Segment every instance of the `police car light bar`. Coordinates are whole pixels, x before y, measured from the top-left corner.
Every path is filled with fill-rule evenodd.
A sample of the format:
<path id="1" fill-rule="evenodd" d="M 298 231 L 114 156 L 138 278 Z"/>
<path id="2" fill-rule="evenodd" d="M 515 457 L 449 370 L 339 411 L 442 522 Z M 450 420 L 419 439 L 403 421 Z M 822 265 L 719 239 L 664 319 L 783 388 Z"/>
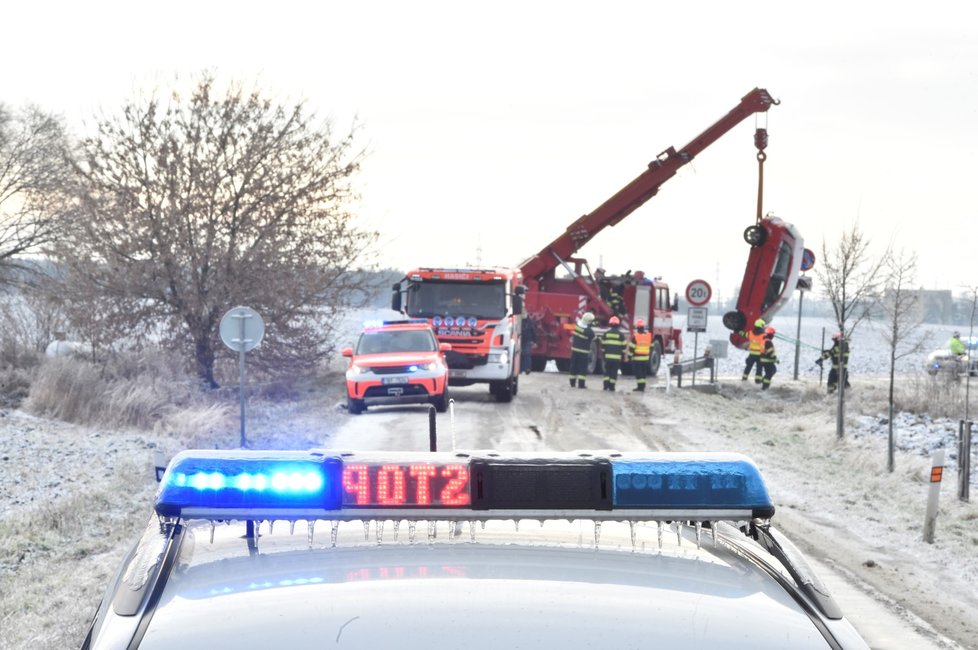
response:
<path id="1" fill-rule="evenodd" d="M 344 453 L 329 451 L 239 451 L 186 451 L 174 457 L 162 479 L 156 499 L 156 512 L 165 517 L 226 520 L 309 519 L 436 519 L 440 520 L 537 518 L 544 519 L 675 520 L 739 520 L 771 517 L 775 512 L 759 469 L 746 456 L 730 453 L 552 453 L 545 457 L 522 454 L 432 452 Z"/>

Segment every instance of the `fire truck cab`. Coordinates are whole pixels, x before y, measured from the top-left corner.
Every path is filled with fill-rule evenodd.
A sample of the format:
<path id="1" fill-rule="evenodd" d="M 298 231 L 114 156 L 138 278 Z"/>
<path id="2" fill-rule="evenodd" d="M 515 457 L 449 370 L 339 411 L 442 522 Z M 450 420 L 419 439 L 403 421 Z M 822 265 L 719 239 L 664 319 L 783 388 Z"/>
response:
<path id="1" fill-rule="evenodd" d="M 445 355 L 449 370 L 449 385 L 464 386 L 488 382 L 491 394 L 500 402 L 509 402 L 517 394 L 520 369 L 521 333 L 524 294 L 523 277 L 518 269 L 492 268 L 418 268 L 408 272 L 402 280 L 393 286 L 392 308 L 413 319 L 425 319 L 430 323 L 439 342 L 451 344 L 451 349 Z"/>

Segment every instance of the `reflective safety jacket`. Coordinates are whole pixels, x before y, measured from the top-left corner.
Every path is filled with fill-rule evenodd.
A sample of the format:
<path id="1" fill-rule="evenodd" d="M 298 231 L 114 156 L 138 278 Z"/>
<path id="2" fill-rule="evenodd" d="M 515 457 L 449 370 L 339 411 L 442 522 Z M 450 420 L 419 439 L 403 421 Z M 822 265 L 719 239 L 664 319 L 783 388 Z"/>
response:
<path id="1" fill-rule="evenodd" d="M 948 348 L 953 355 L 960 356 L 966 354 L 966 347 L 964 343 L 961 339 L 956 337 L 952 337 L 948 342 Z"/>
<path id="2" fill-rule="evenodd" d="M 639 331 L 634 332 L 629 342 L 628 349 L 630 356 L 637 361 L 648 361 L 652 344 L 652 334 L 647 330 L 643 332 Z"/>
<path id="3" fill-rule="evenodd" d="M 778 362 L 775 347 L 772 339 L 765 337 L 764 346 L 760 356 L 760 362 L 763 364 L 773 364 Z"/>
<path id="4" fill-rule="evenodd" d="M 626 340 L 623 334 L 617 326 L 612 326 L 612 328 L 605 332 L 602 338 L 602 343 L 604 350 L 604 357 L 608 360 L 621 360 L 626 344 Z"/>
<path id="5" fill-rule="evenodd" d="M 575 325 L 572 336 L 572 352 L 588 354 L 590 351 L 590 345 L 595 336 L 595 332 L 590 325 L 582 325 L 579 320 Z"/>
<path id="6" fill-rule="evenodd" d="M 746 334 L 749 343 L 748 348 L 749 355 L 760 355 L 764 348 L 765 334 L 763 328 L 756 328 L 756 327 Z"/>

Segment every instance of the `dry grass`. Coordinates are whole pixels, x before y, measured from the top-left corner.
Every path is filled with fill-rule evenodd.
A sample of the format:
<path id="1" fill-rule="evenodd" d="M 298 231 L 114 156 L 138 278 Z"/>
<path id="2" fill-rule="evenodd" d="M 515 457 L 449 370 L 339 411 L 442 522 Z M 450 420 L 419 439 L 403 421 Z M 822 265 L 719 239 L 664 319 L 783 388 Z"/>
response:
<path id="1" fill-rule="evenodd" d="M 120 355 L 100 367 L 76 358 L 48 359 L 39 370 L 24 404 L 25 410 L 34 414 L 79 424 L 151 431 L 181 426 L 186 427 L 188 411 L 212 424 L 226 410 L 215 398 L 202 392 L 197 381 L 181 373 L 172 357 L 158 354 Z"/>
<path id="2" fill-rule="evenodd" d="M 90 620 L 115 567 L 137 531 L 141 530 L 147 517 L 145 504 L 150 501 L 155 486 L 146 468 L 133 465 L 117 467 L 117 472 L 104 485 L 42 506 L 27 514 L 4 519 L 0 536 L 0 574 L 4 587 L 0 591 L 0 648 L 63 648 L 78 647 L 85 634 L 86 621 Z"/>

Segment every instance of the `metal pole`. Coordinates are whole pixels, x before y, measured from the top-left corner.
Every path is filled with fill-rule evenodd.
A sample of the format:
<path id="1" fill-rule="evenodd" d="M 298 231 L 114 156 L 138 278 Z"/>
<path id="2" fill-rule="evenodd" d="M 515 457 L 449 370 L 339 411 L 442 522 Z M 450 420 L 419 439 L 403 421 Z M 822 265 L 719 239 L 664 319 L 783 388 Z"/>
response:
<path id="1" fill-rule="evenodd" d="M 800 343 L 802 315 L 802 310 L 804 291 L 799 291 L 799 303 L 797 323 L 794 360 L 794 366 L 793 379 L 798 381 L 799 375 Z"/>
<path id="2" fill-rule="evenodd" d="M 428 411 L 429 427 L 429 451 L 433 452 L 437 452 L 436 423 L 436 410 L 433 405 L 429 405 Z"/>
<path id="3" fill-rule="evenodd" d="M 694 334 L 694 355 L 693 359 L 694 361 L 692 367 L 693 369 L 691 381 L 691 385 L 695 387 L 696 371 L 697 366 L 696 361 L 698 353 L 698 330 Z"/>
<path id="4" fill-rule="evenodd" d="M 245 316 L 240 316 L 239 357 L 239 384 L 240 406 L 240 446 L 243 448 L 247 446 L 246 441 L 245 384 Z"/>

